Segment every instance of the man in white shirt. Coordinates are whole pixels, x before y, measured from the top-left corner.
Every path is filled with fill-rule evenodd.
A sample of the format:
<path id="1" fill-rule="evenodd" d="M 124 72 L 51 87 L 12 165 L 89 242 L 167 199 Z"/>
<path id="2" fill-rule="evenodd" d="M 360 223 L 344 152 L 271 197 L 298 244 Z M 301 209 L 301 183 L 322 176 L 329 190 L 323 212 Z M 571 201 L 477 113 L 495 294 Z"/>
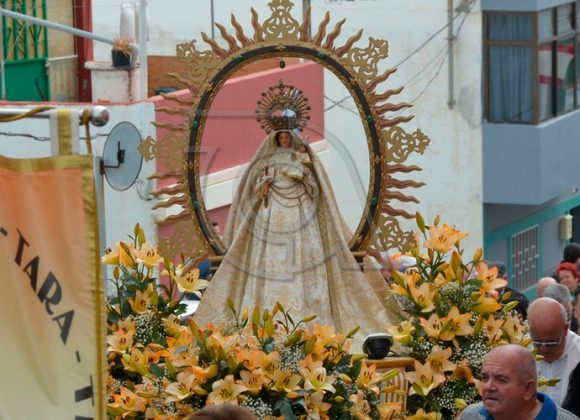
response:
<path id="1" fill-rule="evenodd" d="M 560 382 L 553 387 L 548 387 L 546 392 L 559 406 L 566 395 L 570 373 L 580 361 L 580 337 L 569 330 L 569 323 L 564 307 L 554 299 L 544 297 L 533 301 L 528 310 L 528 321 L 532 343 L 544 360 L 537 363 L 540 376 L 547 379 L 559 378 Z"/>

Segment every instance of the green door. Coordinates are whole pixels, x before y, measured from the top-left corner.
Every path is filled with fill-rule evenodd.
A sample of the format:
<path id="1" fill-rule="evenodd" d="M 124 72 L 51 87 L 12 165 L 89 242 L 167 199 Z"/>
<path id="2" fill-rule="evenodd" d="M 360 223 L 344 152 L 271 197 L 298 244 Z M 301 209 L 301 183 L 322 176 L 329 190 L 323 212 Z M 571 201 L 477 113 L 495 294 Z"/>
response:
<path id="1" fill-rule="evenodd" d="M 3 26 L 3 38 L 5 57 L 5 71 L 7 100 L 16 101 L 47 101 L 50 96 L 48 78 L 46 66 L 48 54 L 46 28 L 3 16 L 2 20 Z M 46 19 L 46 0 L 0 0 L 1 7 L 19 13 Z"/>

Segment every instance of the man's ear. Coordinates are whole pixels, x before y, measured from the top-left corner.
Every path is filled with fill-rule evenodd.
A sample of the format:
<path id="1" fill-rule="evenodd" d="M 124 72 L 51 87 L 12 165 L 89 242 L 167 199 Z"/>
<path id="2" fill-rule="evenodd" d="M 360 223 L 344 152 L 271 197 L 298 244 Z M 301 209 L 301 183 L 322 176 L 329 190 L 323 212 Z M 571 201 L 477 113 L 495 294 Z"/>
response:
<path id="1" fill-rule="evenodd" d="M 526 382 L 524 397 L 525 401 L 530 401 L 536 398 L 537 390 L 537 383 L 535 380 L 531 379 Z"/>

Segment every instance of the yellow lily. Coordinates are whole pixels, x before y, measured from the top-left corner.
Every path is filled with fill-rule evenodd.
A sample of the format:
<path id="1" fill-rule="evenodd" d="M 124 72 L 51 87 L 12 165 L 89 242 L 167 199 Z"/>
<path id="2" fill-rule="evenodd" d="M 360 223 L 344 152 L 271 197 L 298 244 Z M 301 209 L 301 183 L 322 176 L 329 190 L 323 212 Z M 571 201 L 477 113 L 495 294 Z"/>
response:
<path id="1" fill-rule="evenodd" d="M 118 247 L 116 247 L 112 249 L 108 247 L 105 251 L 105 256 L 104 254 L 101 258 L 101 262 L 106 265 L 118 265 L 119 263 L 119 254 Z"/>
<path id="2" fill-rule="evenodd" d="M 128 333 L 130 333 L 134 335 L 136 332 L 136 327 L 135 320 L 131 317 L 129 317 L 119 321 L 117 325 L 118 325 L 119 329 L 123 329 L 124 330 Z"/>
<path id="3" fill-rule="evenodd" d="M 163 261 L 163 257 L 158 253 L 158 249 L 150 244 L 145 242 L 138 251 L 135 252 L 136 260 L 143 265 L 148 268 L 153 268 L 164 262 Z"/>
<path id="4" fill-rule="evenodd" d="M 210 283 L 206 280 L 200 279 L 199 276 L 200 272 L 198 268 L 194 268 L 189 271 L 183 275 L 180 272 L 178 275 L 176 274 L 175 280 L 179 289 L 183 293 L 192 293 L 201 298 L 201 290 L 205 289 Z"/>
<path id="5" fill-rule="evenodd" d="M 488 344 L 493 344 L 500 340 L 503 334 L 502 329 L 501 329 L 505 322 L 503 319 L 495 319 L 493 315 L 489 315 L 489 317 L 483 320 L 482 328 L 488 340 Z"/>
<path id="6" fill-rule="evenodd" d="M 352 416 L 356 419 L 363 420 L 373 420 L 370 416 L 371 410 L 370 404 L 366 399 L 364 394 L 362 390 L 358 390 L 357 394 L 350 395 L 349 400 L 352 404 L 349 411 Z"/>
<path id="7" fill-rule="evenodd" d="M 387 331 L 392 335 L 395 342 L 404 345 L 409 345 L 411 341 L 412 334 L 416 329 L 410 321 L 402 321 L 399 325 L 387 327 Z"/>
<path id="8" fill-rule="evenodd" d="M 168 358 L 172 365 L 178 368 L 182 368 L 197 365 L 198 360 L 197 357 L 197 350 L 193 346 L 189 346 L 185 348 L 179 347 L 174 349 L 174 350 L 169 352 Z"/>
<path id="9" fill-rule="evenodd" d="M 237 397 L 243 392 L 247 390 L 246 386 L 236 383 L 234 379 L 233 375 L 227 375 L 225 379 L 214 382 L 212 386 L 212 392 L 208 395 L 207 404 L 210 405 L 228 403 L 237 405 L 238 403 Z"/>
<path id="10" fill-rule="evenodd" d="M 452 354 L 452 350 L 450 347 L 443 349 L 437 345 L 432 350 L 427 359 L 427 362 L 429 362 L 434 370 L 437 372 L 451 371 L 455 369 L 455 364 L 450 361 L 449 358 Z"/>
<path id="11" fill-rule="evenodd" d="M 411 297 L 415 303 L 421 307 L 421 312 L 430 312 L 434 310 L 434 304 L 433 300 L 436 293 L 436 290 L 433 284 L 426 282 L 421 285 L 422 286 L 416 287 L 417 281 L 421 279 L 420 273 L 414 272 L 408 276 L 408 287 Z"/>
<path id="12" fill-rule="evenodd" d="M 117 250 L 119 257 L 119 264 L 124 266 L 128 268 L 135 268 L 136 266 L 135 248 L 134 248 L 133 244 L 128 244 L 122 241 L 117 245 Z"/>
<path id="13" fill-rule="evenodd" d="M 210 379 L 214 377 L 218 374 L 218 367 L 215 363 L 211 363 L 208 367 L 204 368 L 200 366 L 191 366 L 192 374 L 197 378 L 203 383 Z"/>
<path id="14" fill-rule="evenodd" d="M 168 336 L 175 337 L 179 335 L 182 331 L 187 329 L 181 327 L 179 318 L 174 314 L 169 315 L 169 316 L 162 319 L 166 332 Z"/>
<path id="15" fill-rule="evenodd" d="M 490 293 L 502 288 L 506 286 L 508 282 L 504 279 L 497 277 L 498 273 L 497 267 L 488 268 L 487 264 L 483 261 L 481 261 L 476 265 L 477 279 L 483 281 L 479 289 L 482 294 Z"/>
<path id="16" fill-rule="evenodd" d="M 254 395 L 258 395 L 262 389 L 264 384 L 266 383 L 266 380 L 262 374 L 256 371 L 252 372 L 243 369 L 240 373 L 241 380 L 243 385 L 247 387 L 249 393 Z"/>
<path id="17" fill-rule="evenodd" d="M 402 412 L 402 403 L 382 403 L 377 406 L 378 413 L 379 411 L 379 416 L 381 420 L 390 420 L 396 417 L 394 416 Z"/>
<path id="18" fill-rule="evenodd" d="M 475 378 L 470 368 L 469 369 L 469 364 L 467 359 L 463 359 L 457 364 L 455 369 L 452 374 L 452 378 L 458 379 L 463 378 L 469 383 L 475 384 L 476 388 L 480 390 L 481 382 Z"/>
<path id="19" fill-rule="evenodd" d="M 301 390 L 300 384 L 302 377 L 298 374 L 293 373 L 290 371 L 282 371 L 278 369 L 272 374 L 273 383 L 270 387 L 271 390 L 281 393 L 291 399 L 300 397 L 297 391 Z M 312 388 L 307 389 L 305 386 L 305 390 L 314 389 Z"/>
<path id="20" fill-rule="evenodd" d="M 107 336 L 106 341 L 108 345 L 107 352 L 112 352 L 120 354 L 124 354 L 128 352 L 133 346 L 133 336 L 134 332 L 128 332 L 124 330 L 119 330 Z"/>
<path id="21" fill-rule="evenodd" d="M 315 390 L 316 391 L 322 391 L 335 392 L 335 388 L 332 384 L 335 379 L 333 376 L 327 376 L 327 373 L 322 361 L 313 361 L 311 356 L 309 354 L 305 359 L 300 362 L 300 372 L 305 379 L 304 388 L 307 391 Z"/>
<path id="22" fill-rule="evenodd" d="M 482 315 L 494 313 L 501 309 L 502 305 L 498 303 L 496 298 L 480 294 L 473 307 L 473 310 Z"/>
<path id="23" fill-rule="evenodd" d="M 311 394 L 309 393 L 305 393 L 305 406 L 308 413 L 308 418 L 315 420 L 327 420 L 331 418 L 325 413 L 331 408 L 331 404 L 323 401 L 324 392 L 318 391 Z"/>
<path id="24" fill-rule="evenodd" d="M 280 361 L 280 354 L 276 351 L 267 354 L 262 352 L 261 358 L 257 362 L 256 366 L 264 375 L 271 379 L 273 379 L 274 372 L 279 369 Z"/>
<path id="25" fill-rule="evenodd" d="M 468 234 L 455 229 L 445 223 L 442 227 L 435 226 L 431 226 L 429 230 L 429 236 L 424 245 L 425 248 L 430 248 L 440 253 L 445 254 L 455 247 L 454 245 L 469 235 Z"/>
<path id="26" fill-rule="evenodd" d="M 508 315 L 505 320 L 505 322 L 502 329 L 506 334 L 509 338 L 509 342 L 512 344 L 519 344 L 524 338 L 525 333 L 524 329 L 524 325 L 522 324 L 517 316 Z"/>
<path id="27" fill-rule="evenodd" d="M 150 300 L 151 296 L 150 295 L 149 290 L 143 291 L 137 290 L 136 295 L 134 299 L 128 299 L 128 302 L 134 312 L 138 314 L 145 314 L 148 310 L 150 304 Z"/>
<path id="28" fill-rule="evenodd" d="M 361 363 L 361 369 L 357 378 L 356 382 L 359 387 L 363 389 L 369 389 L 379 395 L 379 388 L 376 384 L 382 380 L 382 376 L 376 372 L 376 365 L 367 366 L 364 360 Z"/>
<path id="29" fill-rule="evenodd" d="M 440 420 L 443 416 L 439 413 L 435 412 L 431 412 L 427 413 L 422 409 L 418 409 L 415 414 L 407 417 L 407 420 Z"/>
<path id="30" fill-rule="evenodd" d="M 411 387 L 409 395 L 418 394 L 422 396 L 427 396 L 431 390 L 435 388 L 445 381 L 445 376 L 440 372 L 433 371 L 431 364 L 428 362 L 422 365 L 419 361 L 415 360 L 414 365 L 415 367 L 415 371 L 405 373 L 406 378 L 410 381 Z"/>
<path id="31" fill-rule="evenodd" d="M 466 336 L 472 334 L 473 329 L 469 323 L 472 316 L 471 313 L 460 314 L 459 309 L 454 305 L 449 312 L 448 316 L 443 318 L 442 320 L 446 328 L 444 328 L 439 337 L 442 341 L 449 341 L 454 340 L 456 336 Z"/>
<path id="32" fill-rule="evenodd" d="M 160 392 L 159 391 L 159 387 L 150 377 L 142 376 L 142 384 L 136 384 L 134 389 L 134 393 L 139 396 L 145 398 L 151 398 L 159 396 Z"/>
<path id="33" fill-rule="evenodd" d="M 126 371 L 138 373 L 142 376 L 146 376 L 150 374 L 149 367 L 149 360 L 147 352 L 142 352 L 136 348 L 132 348 L 130 354 L 124 354 L 121 361 Z"/>
<path id="34" fill-rule="evenodd" d="M 181 401 L 197 393 L 204 393 L 205 391 L 199 386 L 199 382 L 195 375 L 182 371 L 177 376 L 177 382 L 170 383 L 165 389 L 165 393 L 167 393 L 166 401 L 173 402 Z"/>

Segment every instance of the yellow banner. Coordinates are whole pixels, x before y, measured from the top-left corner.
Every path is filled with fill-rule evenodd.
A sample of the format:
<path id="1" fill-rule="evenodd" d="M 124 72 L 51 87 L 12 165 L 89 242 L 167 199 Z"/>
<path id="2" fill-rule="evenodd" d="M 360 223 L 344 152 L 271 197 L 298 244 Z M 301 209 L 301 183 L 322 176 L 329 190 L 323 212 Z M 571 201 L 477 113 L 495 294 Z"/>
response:
<path id="1" fill-rule="evenodd" d="M 11 159 L 0 156 L 0 374 L 0 420 L 37 418 L 81 420 L 105 418 L 105 311 L 100 276 L 97 212 L 93 174 L 93 158 L 89 156 L 64 156 L 35 159 Z"/>

